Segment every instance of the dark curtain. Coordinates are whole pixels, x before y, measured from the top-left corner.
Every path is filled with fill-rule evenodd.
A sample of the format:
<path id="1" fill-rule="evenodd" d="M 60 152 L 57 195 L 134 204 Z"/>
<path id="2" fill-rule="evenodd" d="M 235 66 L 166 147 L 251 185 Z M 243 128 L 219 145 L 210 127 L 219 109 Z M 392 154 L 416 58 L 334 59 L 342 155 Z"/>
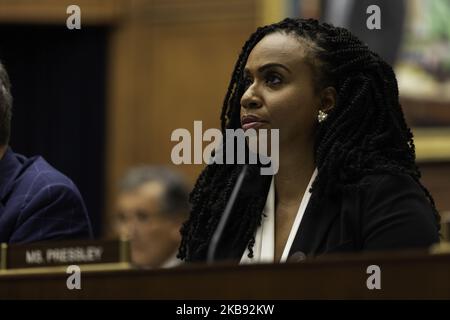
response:
<path id="1" fill-rule="evenodd" d="M 79 189 L 84 199 L 92 221 L 95 235 L 101 234 L 101 214 L 103 209 L 104 181 L 105 109 L 105 97 L 107 29 L 102 27 L 87 27 L 80 30 L 69 30 L 61 26 L 35 26 L 1 25 L 0 30 L 0 57 L 10 75 L 14 100 L 12 127 L 12 134 L 10 144 L 14 151 L 28 156 L 41 155 L 54 167 L 72 179 Z"/>
<path id="2" fill-rule="evenodd" d="M 347 23 L 347 29 L 370 47 L 370 49 L 379 54 L 389 64 L 394 65 L 399 55 L 403 38 L 405 20 L 406 16 L 407 4 L 405 0 L 353 0 L 350 7 L 348 9 L 350 12 Z M 367 14 L 367 8 L 371 5 L 376 5 L 380 8 L 381 14 L 381 29 L 368 30 L 366 23 L 371 14 Z M 329 7 L 328 5 L 330 1 L 338 1 L 336 0 L 322 0 L 322 16 L 326 16 L 325 12 Z M 329 14 L 333 14 L 331 11 Z"/>

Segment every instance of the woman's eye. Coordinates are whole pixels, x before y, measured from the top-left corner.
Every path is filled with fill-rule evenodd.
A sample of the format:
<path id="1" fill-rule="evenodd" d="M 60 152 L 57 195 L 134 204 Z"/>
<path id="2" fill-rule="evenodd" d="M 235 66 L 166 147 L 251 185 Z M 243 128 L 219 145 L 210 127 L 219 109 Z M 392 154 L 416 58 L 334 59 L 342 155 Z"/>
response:
<path id="1" fill-rule="evenodd" d="M 246 89 L 250 87 L 252 83 L 252 79 L 248 77 L 244 78 L 244 85 Z"/>
<path id="2" fill-rule="evenodd" d="M 277 85 L 281 83 L 282 81 L 281 77 L 275 74 L 271 74 L 266 77 L 266 83 L 273 86 L 273 85 Z"/>

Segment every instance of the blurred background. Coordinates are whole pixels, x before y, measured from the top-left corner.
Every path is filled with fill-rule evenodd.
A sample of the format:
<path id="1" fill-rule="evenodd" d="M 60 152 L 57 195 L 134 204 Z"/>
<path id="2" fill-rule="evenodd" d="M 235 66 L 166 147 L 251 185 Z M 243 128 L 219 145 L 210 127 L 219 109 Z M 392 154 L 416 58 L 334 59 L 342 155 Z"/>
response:
<path id="1" fill-rule="evenodd" d="M 203 120 L 203 130 L 218 127 L 221 106 L 234 63 L 244 42 L 257 26 L 277 21 L 285 17 L 312 17 L 348 28 L 396 67 L 404 112 L 415 133 L 418 163 L 423 173 L 423 182 L 431 190 L 445 223 L 450 211 L 450 21 L 450 0 L 370 0 L 79 0 L 75 3 L 81 8 L 81 30 L 70 30 L 66 28 L 67 7 L 74 3 L 64 0 L 0 0 L 0 58 L 10 74 L 14 101 L 11 145 L 14 151 L 29 156 L 40 154 L 77 184 L 86 202 L 93 224 L 96 237 L 105 237 L 110 234 L 119 181 L 129 168 L 140 165 L 165 165 L 184 175 L 191 188 L 204 165 L 173 165 L 170 157 L 172 148 L 176 143 L 170 140 L 171 132 L 180 127 L 193 132 L 193 120 Z M 367 7 L 374 4 L 381 8 L 381 29 L 369 30 L 365 24 L 368 18 Z"/>

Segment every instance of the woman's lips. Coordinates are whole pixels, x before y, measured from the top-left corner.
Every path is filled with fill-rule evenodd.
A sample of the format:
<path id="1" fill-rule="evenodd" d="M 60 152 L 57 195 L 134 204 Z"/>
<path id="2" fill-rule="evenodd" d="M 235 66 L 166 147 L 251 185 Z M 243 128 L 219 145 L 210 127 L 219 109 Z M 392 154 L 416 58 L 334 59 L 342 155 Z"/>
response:
<path id="1" fill-rule="evenodd" d="M 250 114 L 246 114 L 248 115 L 244 115 L 241 119 L 241 125 L 242 129 L 246 130 L 251 128 L 255 129 L 260 127 L 267 123 L 267 121 L 263 120 L 263 119 L 256 115 Z"/>
<path id="2" fill-rule="evenodd" d="M 242 125 L 242 129 L 245 130 L 249 129 L 251 128 L 256 129 L 266 124 L 266 122 L 262 121 L 254 121 L 250 122 L 247 122 L 243 124 Z"/>

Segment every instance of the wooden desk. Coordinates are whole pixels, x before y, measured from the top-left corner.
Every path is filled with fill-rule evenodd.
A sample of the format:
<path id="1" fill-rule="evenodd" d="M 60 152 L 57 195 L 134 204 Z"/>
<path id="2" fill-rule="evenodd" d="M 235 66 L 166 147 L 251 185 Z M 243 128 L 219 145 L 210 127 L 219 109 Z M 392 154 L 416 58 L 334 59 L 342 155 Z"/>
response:
<path id="1" fill-rule="evenodd" d="M 329 256 L 301 262 L 275 265 L 263 265 L 235 266 L 223 264 L 214 266 L 194 265 L 174 269 L 148 270 L 134 270 L 123 264 L 111 265 L 109 269 L 103 266 L 81 268 L 81 290 L 67 290 L 66 283 L 67 275 L 63 266 L 58 269 L 28 272 L 14 271 L 3 271 L 0 275 L 0 299 L 163 299 L 398 299 L 450 299 L 450 254 L 429 255 L 423 252 L 395 252 L 352 255 Z M 381 270 L 381 290 L 369 290 L 365 284 L 369 276 L 366 272 L 369 265 L 378 265 Z"/>

